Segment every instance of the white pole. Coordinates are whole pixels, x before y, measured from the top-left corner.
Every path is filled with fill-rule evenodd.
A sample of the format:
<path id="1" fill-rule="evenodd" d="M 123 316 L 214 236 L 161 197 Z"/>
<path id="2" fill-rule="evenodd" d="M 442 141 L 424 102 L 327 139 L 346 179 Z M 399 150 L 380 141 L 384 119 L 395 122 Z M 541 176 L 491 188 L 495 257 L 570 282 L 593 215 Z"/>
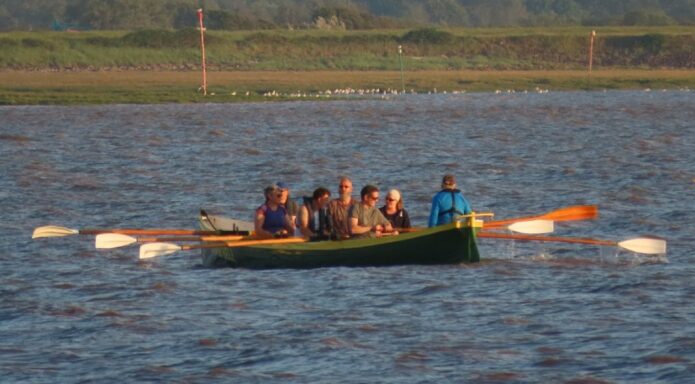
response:
<path id="1" fill-rule="evenodd" d="M 593 61 L 593 50 L 594 42 L 596 34 L 595 30 L 592 30 L 590 37 L 589 57 L 588 70 L 589 77 L 591 77 Z"/>
<path id="2" fill-rule="evenodd" d="M 203 10 L 202 8 L 197 11 L 199 21 L 199 25 L 201 37 L 201 48 L 202 64 L 203 82 L 202 86 L 203 92 L 206 97 L 207 94 L 207 88 L 206 65 L 205 51 L 204 36 L 204 32 L 205 30 L 203 20 Z"/>
<path id="3" fill-rule="evenodd" d="M 401 81 L 402 89 L 402 93 L 405 93 L 404 82 L 403 66 L 402 55 L 402 46 L 400 45 L 398 45 L 399 62 L 400 66 Z"/>

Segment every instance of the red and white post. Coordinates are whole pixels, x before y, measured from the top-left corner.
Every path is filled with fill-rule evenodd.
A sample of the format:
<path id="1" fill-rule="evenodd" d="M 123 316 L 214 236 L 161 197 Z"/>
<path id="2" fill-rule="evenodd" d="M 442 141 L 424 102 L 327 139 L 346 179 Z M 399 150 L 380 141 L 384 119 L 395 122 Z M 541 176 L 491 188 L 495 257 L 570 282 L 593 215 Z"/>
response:
<path id="1" fill-rule="evenodd" d="M 206 65 L 205 48 L 204 33 L 205 31 L 203 19 L 203 10 L 202 8 L 197 11 L 198 16 L 201 42 L 202 71 L 203 78 L 202 89 L 205 96 L 207 95 L 207 84 Z"/>

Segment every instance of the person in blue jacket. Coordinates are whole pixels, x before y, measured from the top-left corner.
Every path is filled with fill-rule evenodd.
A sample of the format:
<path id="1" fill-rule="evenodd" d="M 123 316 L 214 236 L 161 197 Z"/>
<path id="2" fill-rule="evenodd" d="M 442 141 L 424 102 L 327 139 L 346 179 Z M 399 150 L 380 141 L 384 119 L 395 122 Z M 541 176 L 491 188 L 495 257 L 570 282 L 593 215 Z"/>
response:
<path id="1" fill-rule="evenodd" d="M 458 216 L 471 213 L 471 209 L 469 204 L 459 189 L 456 189 L 456 181 L 453 175 L 448 174 L 443 177 L 441 187 L 443 188 L 433 197 L 428 226 L 431 227 L 450 223 L 456 220 Z"/>

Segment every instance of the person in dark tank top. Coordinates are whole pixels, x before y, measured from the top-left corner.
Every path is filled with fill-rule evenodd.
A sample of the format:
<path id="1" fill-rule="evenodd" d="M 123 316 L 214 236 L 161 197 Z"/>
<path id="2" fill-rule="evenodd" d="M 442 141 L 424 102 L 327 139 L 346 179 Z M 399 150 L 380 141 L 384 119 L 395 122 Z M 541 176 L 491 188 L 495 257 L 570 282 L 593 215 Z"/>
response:
<path id="1" fill-rule="evenodd" d="M 385 205 L 379 209 L 384 216 L 392 225 L 395 229 L 410 228 L 411 225 L 408 213 L 403 207 L 403 203 L 400 192 L 395 189 L 391 189 L 387 194 L 385 200 Z"/>
<path id="2" fill-rule="evenodd" d="M 299 210 L 298 221 L 298 225 L 302 235 L 310 239 L 319 240 L 324 240 L 329 238 L 330 232 L 326 207 L 330 200 L 331 194 L 329 190 L 320 186 L 313 192 L 312 196 L 304 196 L 303 203 Z"/>
<path id="3" fill-rule="evenodd" d="M 282 197 L 282 192 L 275 186 L 270 186 L 265 188 L 264 192 L 266 200 L 256 211 L 255 215 L 254 226 L 256 235 L 260 237 L 268 237 L 288 235 L 294 234 L 294 226 L 291 222 L 286 209 L 280 202 Z"/>

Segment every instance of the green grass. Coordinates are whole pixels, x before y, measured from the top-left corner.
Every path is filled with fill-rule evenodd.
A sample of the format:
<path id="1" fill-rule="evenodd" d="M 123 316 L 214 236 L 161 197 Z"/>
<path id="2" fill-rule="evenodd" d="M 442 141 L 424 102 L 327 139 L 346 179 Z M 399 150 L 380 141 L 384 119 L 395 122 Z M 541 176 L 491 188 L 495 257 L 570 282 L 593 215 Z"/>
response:
<path id="1" fill-rule="evenodd" d="M 404 59 L 409 68 L 426 70 L 471 68 L 488 69 L 580 69 L 585 66 L 590 28 L 557 28 L 454 29 L 411 31 L 403 30 L 353 31 L 287 30 L 235 32 L 211 31 L 206 34 L 208 63 L 213 68 L 224 70 L 373 70 L 398 69 L 397 45 L 403 45 Z M 101 69 L 105 68 L 146 69 L 179 69 L 199 66 L 200 56 L 197 31 L 193 30 L 182 31 L 92 32 L 22 32 L 0 33 L 0 69 Z M 597 28 L 595 63 L 605 67 L 650 67 L 695 68 L 692 48 L 695 44 L 695 27 L 678 26 L 658 28 Z"/>
<path id="2" fill-rule="evenodd" d="M 0 33 L 0 104 L 55 104 L 225 102 L 278 99 L 262 96 L 269 89 L 284 94 L 298 91 L 311 93 L 339 88 L 401 88 L 397 46 L 402 45 L 406 87 L 417 92 L 444 91 L 492 91 L 501 90 L 532 91 L 538 88 L 554 90 L 596 89 L 695 88 L 695 27 L 597 27 L 594 61 L 595 74 L 590 80 L 586 74 L 588 39 L 591 28 L 529 28 L 347 31 L 294 30 L 227 32 L 210 30 L 205 37 L 211 95 L 205 97 L 197 92 L 200 82 L 200 54 L 196 30 L 177 31 L 35 32 Z"/>

